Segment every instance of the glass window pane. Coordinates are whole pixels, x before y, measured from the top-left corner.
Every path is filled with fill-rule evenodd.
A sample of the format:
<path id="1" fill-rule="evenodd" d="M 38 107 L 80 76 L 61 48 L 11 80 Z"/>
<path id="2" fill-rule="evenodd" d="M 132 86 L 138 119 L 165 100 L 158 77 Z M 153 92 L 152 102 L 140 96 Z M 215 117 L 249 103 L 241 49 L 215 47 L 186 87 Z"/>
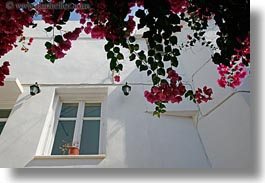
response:
<path id="1" fill-rule="evenodd" d="M 0 118 L 8 118 L 11 112 L 11 109 L 0 109 Z"/>
<path id="2" fill-rule="evenodd" d="M 4 122 L 0 122 L 0 134 L 1 134 L 4 127 L 6 123 Z"/>
<path id="3" fill-rule="evenodd" d="M 78 104 L 79 103 L 63 103 L 60 115 L 60 117 L 75 117 L 77 116 Z"/>
<path id="4" fill-rule="evenodd" d="M 101 109 L 101 105 L 100 103 L 96 104 L 94 104 L 86 103 L 85 106 L 84 117 L 100 117 Z"/>
<path id="5" fill-rule="evenodd" d="M 98 154 L 99 152 L 99 144 L 100 126 L 100 121 L 98 120 L 88 120 L 90 121 L 84 120 L 82 130 L 81 139 L 80 150 L 80 154 Z"/>
<path id="6" fill-rule="evenodd" d="M 70 146 L 72 144 L 74 131 L 75 127 L 75 121 L 59 121 L 57 129 L 53 146 L 52 153 L 50 154 L 55 155 L 61 155 L 65 154 L 66 155 L 68 154 L 68 150 L 66 148 L 64 152 L 63 149 L 62 150 L 64 143 L 66 146 L 67 142 Z"/>

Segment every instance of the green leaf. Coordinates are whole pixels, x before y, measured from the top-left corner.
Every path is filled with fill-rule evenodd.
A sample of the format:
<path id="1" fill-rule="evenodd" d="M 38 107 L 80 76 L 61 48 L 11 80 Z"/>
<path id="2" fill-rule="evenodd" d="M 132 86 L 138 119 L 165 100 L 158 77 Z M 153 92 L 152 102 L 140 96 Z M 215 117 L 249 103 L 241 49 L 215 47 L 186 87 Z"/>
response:
<path id="1" fill-rule="evenodd" d="M 198 33 L 200 34 L 198 35 L 203 36 L 205 33 L 205 31 L 202 31 Z"/>
<path id="2" fill-rule="evenodd" d="M 159 44 L 155 46 L 155 49 L 158 51 L 163 51 L 163 47 L 162 44 Z"/>
<path id="3" fill-rule="evenodd" d="M 171 52 L 172 50 L 171 46 L 169 45 L 165 47 L 165 52 Z"/>
<path id="4" fill-rule="evenodd" d="M 148 51 L 148 55 L 150 56 L 154 56 L 155 54 L 155 50 L 151 49 Z"/>
<path id="5" fill-rule="evenodd" d="M 180 53 L 179 49 L 175 48 L 173 50 L 174 56 L 179 56 L 180 54 Z"/>
<path id="6" fill-rule="evenodd" d="M 178 67 L 178 59 L 175 57 L 171 57 L 171 65 L 175 67 Z"/>
<path id="7" fill-rule="evenodd" d="M 54 41 L 58 43 L 64 42 L 63 41 L 63 37 L 61 35 L 57 35 L 54 37 Z"/>
<path id="8" fill-rule="evenodd" d="M 169 38 L 169 42 L 170 41 L 172 45 L 177 45 L 178 40 L 176 36 L 172 36 Z"/>
<path id="9" fill-rule="evenodd" d="M 119 53 L 118 52 L 117 59 L 120 60 L 124 59 L 124 58 L 123 54 Z"/>
<path id="10" fill-rule="evenodd" d="M 70 11 L 65 11 L 63 17 L 62 18 L 64 22 L 67 22 L 69 20 L 70 16 Z"/>
<path id="11" fill-rule="evenodd" d="M 62 28 L 62 26 L 58 25 L 56 26 L 57 30 L 61 30 Z"/>
<path id="12" fill-rule="evenodd" d="M 152 39 L 148 39 L 148 43 L 150 47 L 151 48 L 155 48 L 156 44 L 156 42 Z"/>
<path id="13" fill-rule="evenodd" d="M 135 52 L 136 51 L 139 50 L 139 44 L 135 44 L 134 47 Z"/>
<path id="14" fill-rule="evenodd" d="M 129 41 L 132 43 L 136 41 L 134 40 L 136 40 L 134 36 L 130 36 L 129 39 Z"/>
<path id="15" fill-rule="evenodd" d="M 148 70 L 148 67 L 145 65 L 141 65 L 139 70 L 142 71 Z"/>
<path id="16" fill-rule="evenodd" d="M 180 17 L 176 14 L 172 14 L 169 16 L 169 20 L 171 24 L 179 24 L 180 22 Z"/>
<path id="17" fill-rule="evenodd" d="M 157 74 L 160 75 L 165 76 L 165 70 L 163 68 L 159 68 L 157 71 Z"/>
<path id="18" fill-rule="evenodd" d="M 119 53 L 120 52 L 120 48 L 118 47 L 114 47 L 113 51 L 116 53 Z"/>
<path id="19" fill-rule="evenodd" d="M 136 62 L 135 62 L 137 67 L 140 67 L 142 65 L 142 61 L 140 60 L 136 60 Z"/>
<path id="20" fill-rule="evenodd" d="M 133 53 L 134 51 L 134 45 L 133 44 L 129 44 L 128 47 L 128 48 L 130 51 L 130 53 Z"/>
<path id="21" fill-rule="evenodd" d="M 167 54 L 165 55 L 164 56 L 164 61 L 168 61 L 171 60 L 171 56 Z"/>
<path id="22" fill-rule="evenodd" d="M 144 10 L 139 9 L 139 10 L 136 11 L 135 16 L 139 18 L 141 18 L 145 16 L 145 14 Z"/>
<path id="23" fill-rule="evenodd" d="M 114 70 L 116 68 L 117 64 L 117 59 L 116 58 L 112 58 L 110 64 L 110 70 Z"/>
<path id="24" fill-rule="evenodd" d="M 185 98 L 190 97 L 188 96 L 193 96 L 193 91 L 192 90 L 188 90 L 185 94 Z"/>
<path id="25" fill-rule="evenodd" d="M 139 29 L 143 28 L 146 24 L 147 23 L 145 19 L 143 17 L 142 19 L 141 17 L 140 22 L 137 26 L 138 30 Z"/>
<path id="26" fill-rule="evenodd" d="M 150 64 L 154 62 L 154 58 L 152 57 L 148 57 L 147 62 Z"/>
<path id="27" fill-rule="evenodd" d="M 43 29 L 47 32 L 51 32 L 53 30 L 53 26 L 49 26 L 49 27 Z"/>
<path id="28" fill-rule="evenodd" d="M 37 27 L 37 23 L 33 23 L 29 25 L 32 25 L 32 29 L 33 28 Z"/>
<path id="29" fill-rule="evenodd" d="M 121 71 L 123 70 L 123 65 L 122 64 L 118 64 L 116 68 Z"/>
<path id="30" fill-rule="evenodd" d="M 155 59 L 159 61 L 162 60 L 162 57 L 160 53 L 156 53 L 155 55 Z"/>
<path id="31" fill-rule="evenodd" d="M 110 42 L 110 41 L 106 44 L 105 44 L 104 48 L 106 52 L 110 51 L 110 49 L 114 47 L 114 46 L 113 42 Z"/>
<path id="32" fill-rule="evenodd" d="M 151 66 L 151 70 L 155 71 L 156 70 L 158 65 L 157 62 L 153 62 L 149 65 Z"/>
<path id="33" fill-rule="evenodd" d="M 160 118 L 160 113 L 158 111 L 154 111 L 153 114 L 153 116 L 156 116 Z"/>
<path id="34" fill-rule="evenodd" d="M 161 61 L 159 61 L 158 64 L 159 67 L 163 68 L 164 67 L 164 63 Z"/>
<path id="35" fill-rule="evenodd" d="M 46 59 L 50 60 L 51 56 L 50 54 L 46 54 L 45 57 Z"/>
<path id="36" fill-rule="evenodd" d="M 52 45 L 50 42 L 46 42 L 45 45 L 46 48 L 49 49 L 53 46 Z"/>
<path id="37" fill-rule="evenodd" d="M 139 52 L 138 55 L 140 59 L 145 61 L 146 60 L 146 56 L 143 50 Z"/>
<path id="38" fill-rule="evenodd" d="M 153 74 L 152 77 L 153 84 L 155 85 L 159 83 L 161 79 L 155 74 Z"/>
<path id="39" fill-rule="evenodd" d="M 114 53 L 111 51 L 110 50 L 107 54 L 107 58 L 110 59 L 114 58 Z"/>
<path id="40" fill-rule="evenodd" d="M 162 36 L 158 34 L 155 34 L 154 36 L 154 40 L 159 43 L 163 42 L 162 41 Z"/>
<path id="41" fill-rule="evenodd" d="M 178 25 L 174 26 L 173 25 L 172 31 L 175 32 L 180 32 L 181 31 L 181 27 Z"/>
<path id="42" fill-rule="evenodd" d="M 147 71 L 147 76 L 151 75 L 152 73 L 152 71 L 150 70 Z"/>
<path id="43" fill-rule="evenodd" d="M 51 55 L 50 60 L 53 64 L 54 63 L 56 59 L 57 59 L 55 55 Z"/>
<path id="44" fill-rule="evenodd" d="M 131 54 L 129 57 L 130 61 L 133 61 L 136 57 L 136 55 L 135 54 Z"/>

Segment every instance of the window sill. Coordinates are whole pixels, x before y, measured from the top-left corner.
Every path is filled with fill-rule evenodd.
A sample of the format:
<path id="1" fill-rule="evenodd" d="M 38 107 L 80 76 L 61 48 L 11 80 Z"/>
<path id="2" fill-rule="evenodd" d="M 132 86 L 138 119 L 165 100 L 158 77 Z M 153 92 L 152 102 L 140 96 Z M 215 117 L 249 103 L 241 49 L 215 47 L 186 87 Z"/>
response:
<path id="1" fill-rule="evenodd" d="M 106 155 L 104 154 L 99 154 L 97 155 L 48 155 L 36 156 L 35 155 L 34 160 L 45 160 L 66 159 L 102 159 L 106 158 Z"/>

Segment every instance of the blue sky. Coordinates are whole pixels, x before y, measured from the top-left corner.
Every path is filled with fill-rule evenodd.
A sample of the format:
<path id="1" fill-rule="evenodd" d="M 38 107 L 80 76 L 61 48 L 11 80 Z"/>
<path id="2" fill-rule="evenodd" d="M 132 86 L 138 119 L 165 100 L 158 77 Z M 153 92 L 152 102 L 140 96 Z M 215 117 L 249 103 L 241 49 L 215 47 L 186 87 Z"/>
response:
<path id="1" fill-rule="evenodd" d="M 79 21 L 81 17 L 80 15 L 75 12 L 71 12 L 70 19 L 68 20 L 73 21 Z M 134 6 L 132 9 L 132 11 L 130 15 L 134 15 L 135 13 L 139 8 L 139 7 Z M 34 19 L 35 20 L 42 20 L 42 19 L 41 15 L 37 15 L 39 16 L 35 16 Z"/>

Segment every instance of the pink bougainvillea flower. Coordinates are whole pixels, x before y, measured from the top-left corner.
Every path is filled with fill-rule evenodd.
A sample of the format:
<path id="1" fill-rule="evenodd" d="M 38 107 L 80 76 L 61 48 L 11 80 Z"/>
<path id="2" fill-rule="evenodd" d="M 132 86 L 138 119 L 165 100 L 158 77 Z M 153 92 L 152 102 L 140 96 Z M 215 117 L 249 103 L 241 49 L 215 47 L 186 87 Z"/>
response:
<path id="1" fill-rule="evenodd" d="M 114 75 L 114 81 L 116 82 L 120 82 L 120 76 L 116 75 L 115 77 Z"/>
<path id="2" fill-rule="evenodd" d="M 62 50 L 66 51 L 70 49 L 71 47 L 71 42 L 68 40 L 64 40 L 66 41 L 62 41 L 59 45 L 59 48 Z"/>
<path id="3" fill-rule="evenodd" d="M 64 38 L 70 40 L 77 40 L 77 39 L 82 31 L 83 30 L 82 26 L 81 28 L 77 28 L 72 32 L 68 32 L 63 35 Z"/>
<path id="4" fill-rule="evenodd" d="M 0 68 L 0 86 L 4 86 L 4 79 L 7 77 L 5 76 L 10 74 L 9 69 L 10 64 L 9 64 L 8 60 L 7 62 L 6 60 Z"/>
<path id="5" fill-rule="evenodd" d="M 92 23 L 90 22 L 88 22 L 86 28 L 85 26 L 84 31 L 86 34 L 90 34 L 92 29 L 91 26 L 92 28 Z"/>
<path id="6" fill-rule="evenodd" d="M 97 25 L 93 27 L 91 31 L 91 37 L 97 39 L 101 39 L 105 38 L 106 32 L 106 28 L 104 26 L 100 25 Z"/>
<path id="7" fill-rule="evenodd" d="M 192 39 L 191 35 L 188 34 L 187 37 L 187 39 L 191 40 Z"/>

